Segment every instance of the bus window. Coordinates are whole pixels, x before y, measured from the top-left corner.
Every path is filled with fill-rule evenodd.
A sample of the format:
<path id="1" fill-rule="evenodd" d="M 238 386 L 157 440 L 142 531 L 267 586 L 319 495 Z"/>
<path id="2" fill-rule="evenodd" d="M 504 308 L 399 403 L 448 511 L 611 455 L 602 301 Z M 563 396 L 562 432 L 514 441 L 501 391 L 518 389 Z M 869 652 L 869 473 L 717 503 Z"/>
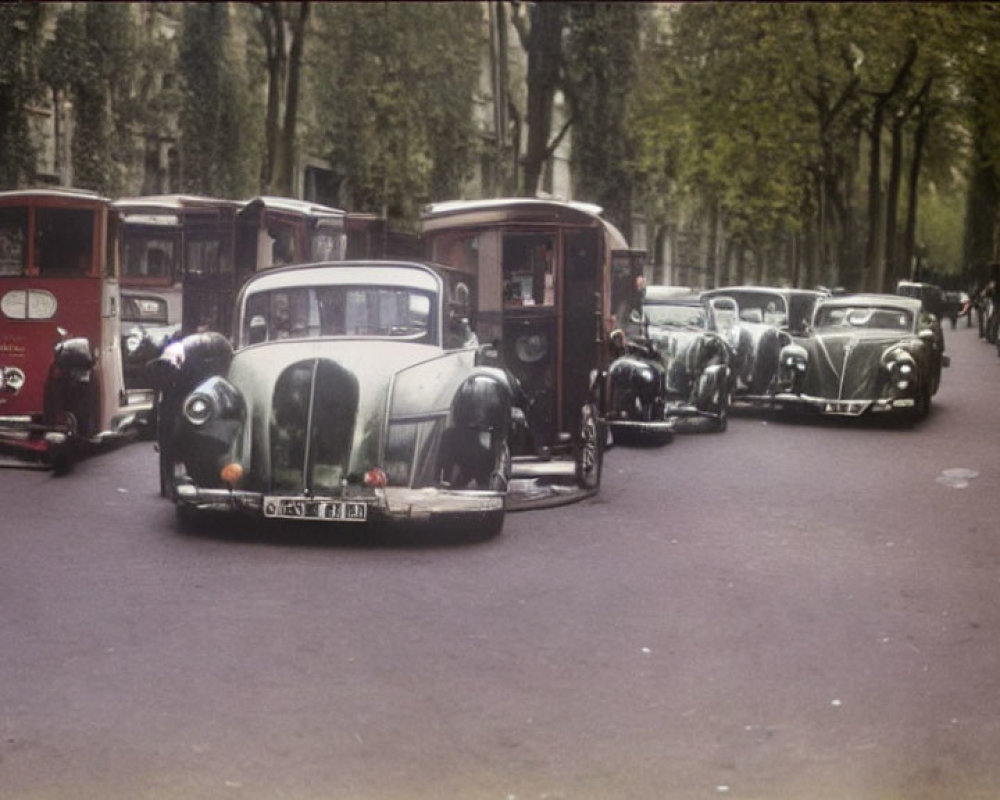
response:
<path id="1" fill-rule="evenodd" d="M 142 277 L 171 279 L 174 273 L 174 243 L 171 239 L 163 237 L 137 237 L 128 237 L 125 243 L 124 254 L 124 277 L 129 278 Z"/>
<path id="2" fill-rule="evenodd" d="M 504 303 L 505 307 L 518 306 L 553 306 L 555 302 L 555 280 L 554 267 L 555 235 L 539 233 L 506 233 L 503 239 L 503 261 Z"/>
<path id="3" fill-rule="evenodd" d="M 458 233 L 448 233 L 437 236 L 433 241 L 433 252 L 431 256 L 431 260 L 467 271 L 479 272 L 479 233 Z"/>
<path id="4" fill-rule="evenodd" d="M 199 238 L 189 237 L 186 243 L 186 273 L 202 276 L 228 273 L 233 271 L 228 249 L 220 237 L 211 237 Z"/>
<path id="5" fill-rule="evenodd" d="M 344 256 L 346 235 L 337 229 L 331 228 L 318 227 L 312 234 L 311 241 L 311 261 L 315 262 L 336 261 L 343 260 Z"/>
<path id="6" fill-rule="evenodd" d="M 6 207 L 0 209 L 0 276 L 18 276 L 24 273 L 26 265 L 26 254 L 25 245 L 27 226 L 27 207 Z"/>
<path id="7" fill-rule="evenodd" d="M 39 273 L 43 277 L 78 277 L 88 275 L 93 265 L 94 211 L 87 209 L 71 209 L 38 207 L 35 213 L 35 258 Z"/>

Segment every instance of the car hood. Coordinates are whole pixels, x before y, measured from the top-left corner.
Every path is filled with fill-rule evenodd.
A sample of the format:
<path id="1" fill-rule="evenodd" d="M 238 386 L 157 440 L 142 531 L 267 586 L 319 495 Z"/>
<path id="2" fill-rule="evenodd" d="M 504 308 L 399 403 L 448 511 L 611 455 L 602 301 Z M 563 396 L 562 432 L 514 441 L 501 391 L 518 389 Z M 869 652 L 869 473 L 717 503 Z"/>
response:
<path id="1" fill-rule="evenodd" d="M 901 345 L 911 352 L 919 350 L 921 343 L 912 337 L 878 331 L 857 330 L 848 332 L 818 333 L 801 343 L 809 350 L 810 361 L 803 385 L 803 392 L 811 396 L 835 399 L 872 399 L 882 395 L 888 383 L 888 373 L 883 366 L 882 357 L 890 347 Z"/>
<path id="2" fill-rule="evenodd" d="M 457 382 L 467 371 L 474 357 L 473 351 L 444 352 L 436 347 L 422 344 L 360 340 L 315 340 L 266 343 L 245 348 L 235 354 L 226 378 L 242 395 L 246 410 L 246 423 L 236 457 L 250 468 L 250 483 L 259 490 L 300 491 L 304 488 L 332 490 L 350 476 L 353 481 L 380 461 L 388 419 L 425 419 L 447 415 Z"/>
<path id="3" fill-rule="evenodd" d="M 726 344 L 721 336 L 701 329 L 691 328 L 659 326 L 654 328 L 651 325 L 649 335 L 656 345 L 658 354 L 666 369 L 668 390 L 675 392 L 688 392 L 691 380 L 697 376 L 707 363 L 713 359 L 726 360 Z"/>

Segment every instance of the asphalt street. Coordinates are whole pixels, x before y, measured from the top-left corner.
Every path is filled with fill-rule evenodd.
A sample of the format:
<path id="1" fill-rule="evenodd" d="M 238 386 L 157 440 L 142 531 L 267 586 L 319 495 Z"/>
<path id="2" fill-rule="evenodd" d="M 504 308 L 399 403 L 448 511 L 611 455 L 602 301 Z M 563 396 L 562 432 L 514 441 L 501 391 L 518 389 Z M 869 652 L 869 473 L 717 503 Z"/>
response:
<path id="1" fill-rule="evenodd" d="M 263 528 L 238 522 L 191 535 L 178 530 L 170 503 L 159 498 L 153 445 L 142 441 L 83 462 L 65 479 L 30 470 L 0 470 L 0 798 L 37 799 L 203 798 L 549 800 L 748 798 L 766 800 L 995 798 L 1000 795 L 1000 499 L 1000 357 L 969 328 L 945 331 L 952 361 L 929 418 L 913 429 L 848 420 L 790 422 L 758 411 L 735 414 L 726 433 L 687 433 L 663 448 L 614 448 L 607 454 L 601 494 L 574 506 L 509 515 L 502 535 L 482 544 L 371 538 L 358 528 Z"/>

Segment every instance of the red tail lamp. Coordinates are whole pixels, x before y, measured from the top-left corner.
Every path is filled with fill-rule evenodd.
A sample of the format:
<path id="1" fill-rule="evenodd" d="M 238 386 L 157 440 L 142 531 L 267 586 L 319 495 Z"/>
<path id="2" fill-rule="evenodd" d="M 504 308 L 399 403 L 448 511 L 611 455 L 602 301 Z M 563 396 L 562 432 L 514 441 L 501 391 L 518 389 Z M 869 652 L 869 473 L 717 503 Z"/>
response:
<path id="1" fill-rule="evenodd" d="M 365 485 L 378 488 L 383 488 L 387 486 L 388 480 L 385 471 L 379 467 L 375 467 L 366 471 L 364 478 Z"/>

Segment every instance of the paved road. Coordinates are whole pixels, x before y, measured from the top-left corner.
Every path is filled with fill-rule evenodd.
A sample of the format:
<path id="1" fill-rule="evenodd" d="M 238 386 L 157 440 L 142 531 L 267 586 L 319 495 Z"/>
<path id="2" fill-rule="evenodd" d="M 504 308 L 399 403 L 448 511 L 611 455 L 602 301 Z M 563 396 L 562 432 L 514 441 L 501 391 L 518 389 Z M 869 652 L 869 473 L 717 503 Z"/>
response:
<path id="1" fill-rule="evenodd" d="M 155 460 L 149 444 L 135 444 L 80 465 L 67 479 L 21 470 L 0 471 L 0 797 L 42 799 L 278 798 L 326 800 L 696 798 L 823 799 L 996 798 L 1000 793 L 1000 532 L 996 523 L 1000 464 L 1000 359 L 967 328 L 947 333 L 953 361 L 930 418 L 914 431 L 855 424 L 790 424 L 751 413 L 732 420 L 728 433 L 681 436 L 665 449 L 611 450 L 600 497 L 571 507 L 511 515 L 501 538 L 479 545 L 375 546 L 356 536 L 281 536 L 236 527 L 208 536 L 175 531 L 172 510 L 156 494 Z M 946 482 L 951 467 L 977 471 L 964 488 Z"/>

